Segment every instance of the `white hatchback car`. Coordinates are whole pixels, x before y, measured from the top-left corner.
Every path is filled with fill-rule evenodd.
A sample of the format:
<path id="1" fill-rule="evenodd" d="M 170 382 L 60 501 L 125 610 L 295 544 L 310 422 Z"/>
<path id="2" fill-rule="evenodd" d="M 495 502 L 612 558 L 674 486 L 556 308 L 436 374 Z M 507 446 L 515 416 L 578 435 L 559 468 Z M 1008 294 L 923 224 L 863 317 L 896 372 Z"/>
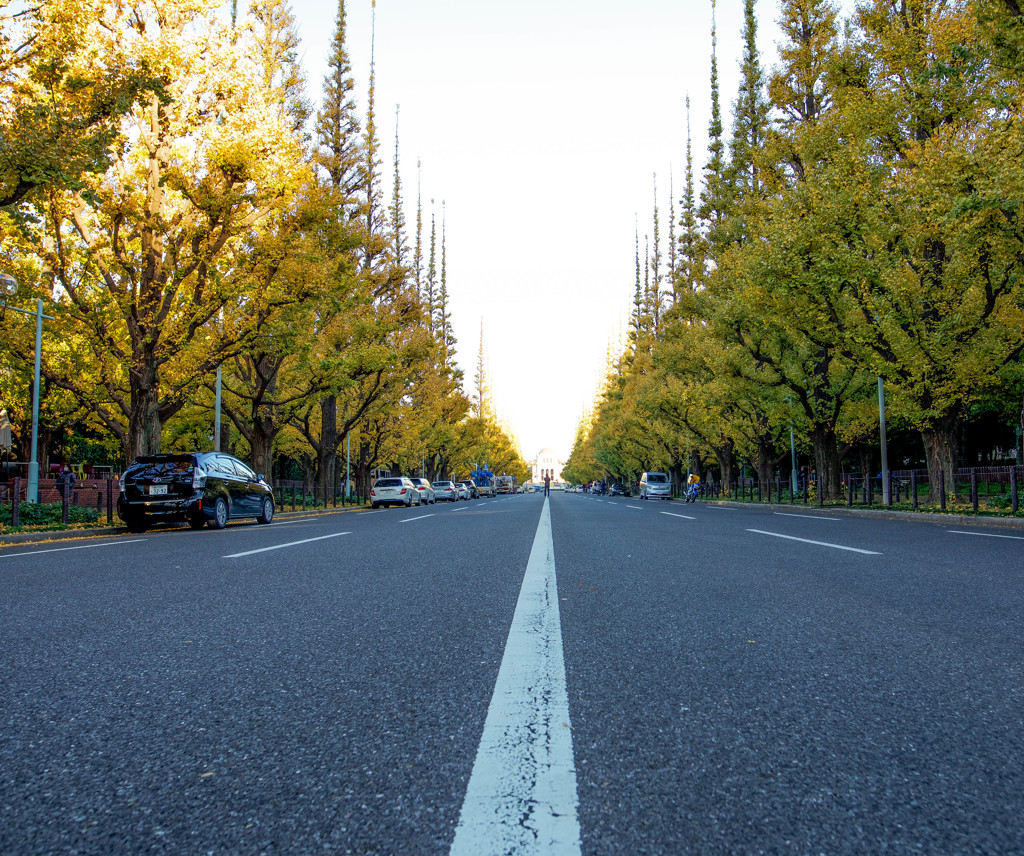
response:
<path id="1" fill-rule="evenodd" d="M 640 499 L 671 499 L 671 482 L 669 476 L 663 472 L 644 472 L 641 477 L 640 481 L 639 490 Z"/>
<path id="2" fill-rule="evenodd" d="M 403 505 L 410 507 L 421 503 L 420 494 L 417 488 L 408 477 L 388 477 L 379 479 L 370 490 L 371 506 L 375 509 L 382 505 Z"/>

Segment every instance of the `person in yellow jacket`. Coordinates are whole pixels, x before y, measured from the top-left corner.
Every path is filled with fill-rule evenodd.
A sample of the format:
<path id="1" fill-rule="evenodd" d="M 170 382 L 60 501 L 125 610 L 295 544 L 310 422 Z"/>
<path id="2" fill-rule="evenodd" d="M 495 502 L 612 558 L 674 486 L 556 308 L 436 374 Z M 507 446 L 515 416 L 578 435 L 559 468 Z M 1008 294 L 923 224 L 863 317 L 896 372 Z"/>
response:
<path id="1" fill-rule="evenodd" d="M 694 473 L 691 473 L 688 479 L 685 497 L 686 502 L 695 501 L 699 490 L 700 476 Z"/>

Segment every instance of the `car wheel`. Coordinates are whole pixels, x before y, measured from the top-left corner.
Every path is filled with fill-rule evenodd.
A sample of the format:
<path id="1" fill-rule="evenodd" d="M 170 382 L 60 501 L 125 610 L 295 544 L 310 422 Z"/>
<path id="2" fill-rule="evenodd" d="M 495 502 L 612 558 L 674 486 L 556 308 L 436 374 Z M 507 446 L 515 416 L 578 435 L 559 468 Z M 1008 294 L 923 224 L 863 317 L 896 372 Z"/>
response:
<path id="1" fill-rule="evenodd" d="M 126 528 L 133 533 L 140 533 L 145 531 L 147 527 L 144 515 L 139 514 L 137 515 L 130 515 L 125 521 Z"/>
<path id="2" fill-rule="evenodd" d="M 261 524 L 269 524 L 273 520 L 274 512 L 274 503 L 270 497 L 265 497 L 263 501 L 260 514 L 257 518 L 257 522 Z"/>
<path id="3" fill-rule="evenodd" d="M 214 516 L 209 522 L 209 527 L 217 529 L 222 529 L 226 526 L 229 516 L 229 511 L 227 503 L 222 497 L 218 497 L 215 503 L 214 510 Z"/>

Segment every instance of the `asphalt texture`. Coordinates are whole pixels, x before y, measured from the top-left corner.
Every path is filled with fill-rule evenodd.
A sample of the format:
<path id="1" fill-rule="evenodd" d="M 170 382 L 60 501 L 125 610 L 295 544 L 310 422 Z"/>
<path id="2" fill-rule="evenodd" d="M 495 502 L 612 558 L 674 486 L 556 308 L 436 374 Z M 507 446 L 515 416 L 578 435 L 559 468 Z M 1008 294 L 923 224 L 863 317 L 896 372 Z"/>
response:
<path id="1" fill-rule="evenodd" d="M 239 522 L 222 531 L 175 529 L 71 542 L 5 546 L 0 559 L 0 854 L 428 854 L 449 852 L 543 501 L 532 495 L 408 509 L 289 518 L 269 527 Z M 556 494 L 550 500 L 583 854 L 1024 854 L 1024 654 L 1019 627 L 1024 608 L 1024 534 L 979 527 L 760 509 Z"/>

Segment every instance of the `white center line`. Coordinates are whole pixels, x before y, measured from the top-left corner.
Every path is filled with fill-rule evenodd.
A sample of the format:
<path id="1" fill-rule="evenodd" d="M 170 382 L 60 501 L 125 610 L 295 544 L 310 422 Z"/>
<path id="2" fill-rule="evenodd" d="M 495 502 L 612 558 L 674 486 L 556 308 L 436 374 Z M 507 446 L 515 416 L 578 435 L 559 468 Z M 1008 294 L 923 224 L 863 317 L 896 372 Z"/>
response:
<path id="1" fill-rule="evenodd" d="M 341 532 L 329 535 L 321 536 L 272 546 L 228 555 L 222 558 L 238 558 L 260 553 L 299 545 L 340 536 L 351 534 L 350 532 Z"/>
<path id="2" fill-rule="evenodd" d="M 627 505 L 626 508 L 629 508 L 638 510 L 642 510 L 642 507 L 637 506 Z"/>
<path id="3" fill-rule="evenodd" d="M 454 856 L 483 856 L 500 853 L 509 856 L 578 856 L 581 852 L 577 786 L 568 705 L 549 504 L 545 499 L 496 683 L 450 853 Z"/>
<path id="4" fill-rule="evenodd" d="M 669 516 L 691 520 L 696 520 L 697 518 L 691 516 L 673 513 L 671 512 L 659 512 L 662 514 Z"/>
<path id="5" fill-rule="evenodd" d="M 747 529 L 746 531 L 789 540 L 853 552 L 869 555 L 883 555 L 878 552 L 824 542 L 760 530 L 752 529 Z"/>
<path id="6" fill-rule="evenodd" d="M 458 506 L 452 511 L 459 511 L 466 510 L 470 507 L 468 506 Z"/>
<path id="7" fill-rule="evenodd" d="M 830 521 L 838 521 L 841 519 L 814 515 L 806 515 L 782 512 L 774 512 L 775 515 L 806 519 L 810 519 Z"/>
<path id="8" fill-rule="evenodd" d="M 973 532 L 954 530 L 945 530 L 951 534 L 956 534 L 971 535 L 983 537 L 1001 538 L 1005 539 L 1020 540 L 1024 540 L 1024 536 L 1018 536 L 1004 535 L 992 533 Z"/>
<path id="9" fill-rule="evenodd" d="M 0 555 L 0 558 L 5 558 L 19 556 L 29 556 L 55 552 L 88 549 L 100 547 L 117 546 L 125 544 L 138 543 L 145 541 L 147 539 L 131 539 L 127 540 L 120 540 L 101 543 L 58 548 L 52 548 L 40 550 L 35 550 L 18 553 L 9 553 Z"/>
<path id="10" fill-rule="evenodd" d="M 412 518 L 403 519 L 399 522 L 406 523 L 424 519 L 434 516 L 432 513 L 430 514 L 422 515 Z"/>

